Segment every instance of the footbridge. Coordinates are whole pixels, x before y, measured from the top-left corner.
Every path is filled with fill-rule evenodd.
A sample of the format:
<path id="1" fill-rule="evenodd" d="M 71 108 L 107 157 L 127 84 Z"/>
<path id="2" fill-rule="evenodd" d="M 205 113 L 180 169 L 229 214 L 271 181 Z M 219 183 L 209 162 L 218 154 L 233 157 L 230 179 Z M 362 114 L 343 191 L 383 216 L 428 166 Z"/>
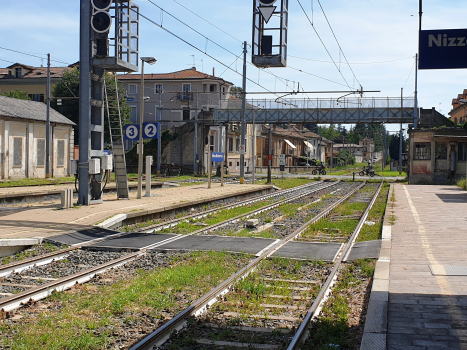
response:
<path id="1" fill-rule="evenodd" d="M 364 98 L 342 99 L 305 99 L 247 100 L 245 119 L 246 123 L 264 124 L 285 124 L 290 123 L 301 124 L 347 124 L 370 123 L 414 123 L 414 98 L 398 98 Z M 215 124 L 234 123 L 240 123 L 241 113 L 241 100 L 236 99 L 222 101 L 220 109 L 215 110 L 214 119 Z"/>

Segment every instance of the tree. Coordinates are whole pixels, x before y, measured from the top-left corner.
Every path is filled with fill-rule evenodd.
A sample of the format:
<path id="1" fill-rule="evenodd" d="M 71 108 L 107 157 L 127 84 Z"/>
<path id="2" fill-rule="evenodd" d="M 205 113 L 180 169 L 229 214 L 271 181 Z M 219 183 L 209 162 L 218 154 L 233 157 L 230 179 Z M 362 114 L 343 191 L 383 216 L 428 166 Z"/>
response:
<path id="1" fill-rule="evenodd" d="M 388 139 L 389 151 L 390 158 L 394 160 L 398 160 L 399 158 L 399 148 L 400 142 L 399 135 L 398 133 L 396 134 L 391 134 Z M 402 149 L 402 153 L 405 153 L 407 149 L 408 141 L 403 135 Z"/>
<path id="2" fill-rule="evenodd" d="M 241 99 L 243 94 L 243 89 L 241 87 L 233 86 L 232 86 L 230 90 L 230 94 L 235 97 L 239 99 Z"/>
<path id="3" fill-rule="evenodd" d="M 52 95 L 56 98 L 63 97 L 69 97 L 69 99 L 62 99 L 62 105 L 57 105 L 56 99 L 52 100 L 51 105 L 52 107 L 72 121 L 77 124 L 74 128 L 75 144 L 79 144 L 79 130 L 78 126 L 79 122 L 79 71 L 76 67 L 69 70 L 65 70 L 62 80 L 59 83 L 55 84 Z M 122 126 L 130 121 L 131 109 L 129 106 L 125 97 L 125 90 L 122 84 L 117 80 L 121 118 L 122 120 Z M 106 72 L 105 79 L 109 93 L 114 93 L 116 86 L 114 76 Z M 107 110 L 105 106 L 104 125 L 104 142 L 110 143 L 110 138 L 107 115 Z M 109 106 L 117 106 L 117 101 L 109 102 Z M 118 116 L 110 116 L 113 118 L 118 118 Z"/>
<path id="4" fill-rule="evenodd" d="M 337 166 L 353 165 L 355 162 L 355 157 L 351 154 L 349 150 L 342 150 L 344 151 L 340 151 L 336 156 L 336 162 Z"/>
<path id="5" fill-rule="evenodd" d="M 31 100 L 31 99 L 28 95 L 28 93 L 20 89 L 16 89 L 18 90 L 3 93 L 2 95 L 8 97 L 25 100 Z"/>

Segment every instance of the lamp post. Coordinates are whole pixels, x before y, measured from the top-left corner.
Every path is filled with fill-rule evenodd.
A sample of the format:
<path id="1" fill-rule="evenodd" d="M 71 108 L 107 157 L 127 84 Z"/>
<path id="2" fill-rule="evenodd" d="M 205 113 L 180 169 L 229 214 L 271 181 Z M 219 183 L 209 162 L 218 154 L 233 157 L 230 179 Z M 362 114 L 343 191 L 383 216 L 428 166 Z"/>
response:
<path id="1" fill-rule="evenodd" d="M 142 64 L 141 79 L 140 104 L 140 110 L 139 133 L 139 144 L 138 167 L 138 180 L 137 195 L 137 199 L 142 199 L 142 179 L 143 157 L 143 136 L 144 106 L 144 64 L 145 62 L 152 65 L 156 63 L 156 58 L 152 57 L 141 57 Z"/>

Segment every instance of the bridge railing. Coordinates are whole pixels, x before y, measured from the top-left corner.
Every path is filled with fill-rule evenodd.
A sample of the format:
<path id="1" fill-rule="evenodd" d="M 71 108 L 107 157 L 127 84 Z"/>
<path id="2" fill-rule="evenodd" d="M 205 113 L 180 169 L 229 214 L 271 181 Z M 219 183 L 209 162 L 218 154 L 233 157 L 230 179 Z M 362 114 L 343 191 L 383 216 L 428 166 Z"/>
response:
<path id="1" fill-rule="evenodd" d="M 279 98 L 274 100 L 270 99 L 247 99 L 246 109 L 254 109 L 345 109 L 366 108 L 379 109 L 410 108 L 414 108 L 414 98 L 404 98 L 402 101 L 401 98 L 355 98 L 347 99 L 341 98 L 337 99 L 323 98 L 316 98 L 312 99 L 308 98 L 299 99 L 283 98 Z M 241 109 L 241 100 L 222 100 L 221 105 L 221 109 L 226 109 L 237 110 Z"/>

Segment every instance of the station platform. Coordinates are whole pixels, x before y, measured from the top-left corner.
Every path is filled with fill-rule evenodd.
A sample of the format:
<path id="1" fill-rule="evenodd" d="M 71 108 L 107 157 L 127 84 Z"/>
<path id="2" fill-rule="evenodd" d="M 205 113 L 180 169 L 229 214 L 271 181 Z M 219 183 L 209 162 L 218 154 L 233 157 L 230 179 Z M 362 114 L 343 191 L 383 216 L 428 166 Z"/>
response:
<path id="1" fill-rule="evenodd" d="M 159 189 L 152 191 L 152 197 L 144 197 L 136 200 L 136 193 L 130 193 L 130 200 L 116 200 L 116 194 L 104 194 L 104 203 L 88 206 L 77 206 L 72 209 L 60 210 L 60 201 L 53 200 L 36 203 L 26 203 L 13 206 L 0 206 L 0 239 L 9 239 L 41 237 L 45 238 L 86 230 L 103 221 L 118 214 L 127 214 L 132 217 L 139 212 L 144 213 L 149 210 L 170 209 L 215 201 L 221 198 L 232 197 L 242 195 L 259 195 L 262 191 L 272 189 L 272 185 L 227 184 L 223 187 L 218 183 L 212 183 L 212 187 L 208 190 L 207 183 L 203 183 L 190 186 L 185 186 Z M 11 194 L 15 192 L 34 191 L 34 189 L 17 187 L 6 191 Z M 41 187 L 37 185 L 36 190 L 41 192 Z"/>
<path id="2" fill-rule="evenodd" d="M 378 264 L 388 264 L 387 332 L 386 347 L 375 341 L 371 347 L 362 348 L 399 350 L 446 349 L 467 349 L 467 234 L 466 230 L 467 218 L 467 192 L 454 186 L 400 185 L 392 185 L 390 196 L 394 195 L 395 201 L 393 206 L 388 206 L 385 223 L 389 219 L 390 241 L 390 258 L 385 247 L 384 237 L 385 231 L 383 227 L 383 245 L 382 254 L 387 257 L 379 259 Z M 376 301 L 384 296 L 384 277 L 380 277 L 384 269 L 376 273 L 370 304 L 376 287 Z M 374 320 L 368 314 L 365 329 L 374 327 Z"/>

